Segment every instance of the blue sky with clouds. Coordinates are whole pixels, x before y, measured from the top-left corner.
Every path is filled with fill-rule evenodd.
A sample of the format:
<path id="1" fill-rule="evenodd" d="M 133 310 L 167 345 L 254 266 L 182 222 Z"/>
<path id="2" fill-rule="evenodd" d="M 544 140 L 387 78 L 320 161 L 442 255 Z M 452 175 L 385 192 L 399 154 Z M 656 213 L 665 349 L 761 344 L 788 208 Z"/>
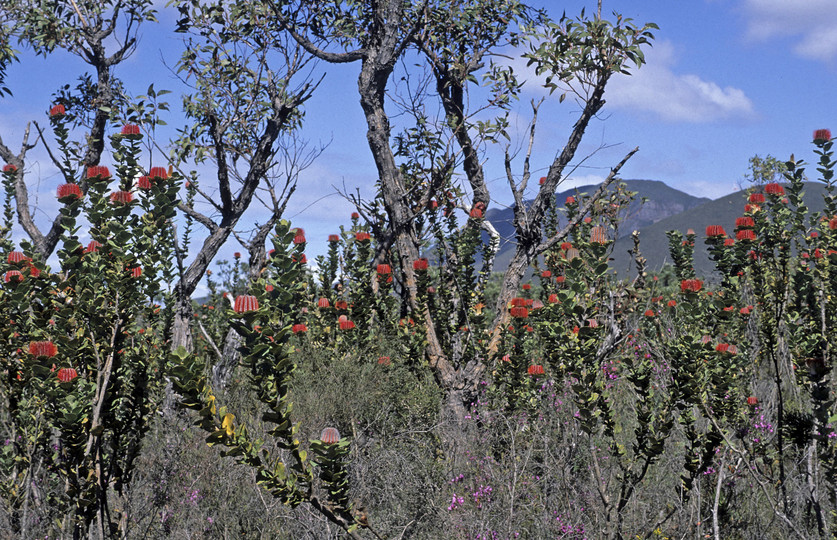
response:
<path id="1" fill-rule="evenodd" d="M 623 178 L 657 179 L 696 196 L 720 197 L 738 188 L 754 153 L 786 158 L 792 153 L 811 162 L 811 134 L 815 128 L 837 128 L 837 107 L 834 96 L 837 80 L 837 3 L 832 0 L 695 0 L 668 2 L 645 0 L 606 0 L 604 12 L 618 11 L 640 23 L 653 21 L 660 26 L 653 48 L 647 52 L 647 64 L 630 77 L 616 76 L 606 93 L 607 105 L 588 131 L 578 157 L 591 155 L 565 185 L 597 182 L 634 145 L 641 150 L 623 169 Z M 335 185 L 370 196 L 376 172 L 365 140 L 365 127 L 358 102 L 355 79 L 358 67 L 353 64 L 323 67 L 327 78 L 307 105 L 303 136 L 314 143 L 331 142 L 323 154 L 303 175 L 286 215 L 314 236 L 324 236 L 348 221 L 351 206 L 334 192 Z M 39 120 L 43 125 L 51 94 L 62 81 L 73 81 L 84 67 L 72 58 L 58 57 L 46 61 L 24 54 L 23 62 L 10 68 L 7 81 L 15 96 L 0 100 L 0 135 L 11 148 L 18 148 L 26 121 Z M 151 81 L 158 88 L 177 89 L 177 83 L 160 60 L 176 63 L 179 37 L 168 32 L 176 16 L 161 4 L 160 27 L 146 26 L 137 52 L 119 71 L 132 92 L 141 94 Z M 580 108 L 569 100 L 559 107 L 554 99 L 541 109 L 532 168 L 544 172 L 565 141 Z M 44 194 L 34 199 L 44 219 L 55 210 L 54 193 L 58 180 L 47 159 L 35 150 L 28 177 L 34 190 Z M 502 148 L 488 148 L 486 163 L 495 207 L 511 202 L 502 169 Z M 520 107 L 512 116 L 513 148 L 523 144 L 530 113 L 528 102 L 545 94 L 536 84 L 523 94 Z M 538 1 L 555 17 L 595 8 L 595 1 Z M 231 244 L 226 251 L 238 249 Z"/>

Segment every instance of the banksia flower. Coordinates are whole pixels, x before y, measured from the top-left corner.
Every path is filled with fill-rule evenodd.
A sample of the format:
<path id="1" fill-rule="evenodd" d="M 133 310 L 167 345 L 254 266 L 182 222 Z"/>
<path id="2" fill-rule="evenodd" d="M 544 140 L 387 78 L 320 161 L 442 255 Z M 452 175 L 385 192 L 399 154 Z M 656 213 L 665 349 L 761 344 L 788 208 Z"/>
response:
<path id="1" fill-rule="evenodd" d="M 67 383 L 73 380 L 78 377 L 77 371 L 73 368 L 60 368 L 57 373 L 58 380 L 62 383 Z"/>
<path id="2" fill-rule="evenodd" d="M 66 114 L 66 110 L 64 104 L 56 104 L 51 107 L 49 111 L 49 117 L 61 117 Z"/>
<path id="3" fill-rule="evenodd" d="M 828 222 L 828 226 L 829 230 L 837 230 L 837 216 L 831 218 Z"/>
<path id="4" fill-rule="evenodd" d="M 720 343 L 716 345 L 715 349 L 717 352 L 724 353 L 728 353 L 731 346 L 727 343 Z"/>
<path id="5" fill-rule="evenodd" d="M 419 271 L 426 271 L 428 268 L 429 264 L 427 259 L 425 258 L 421 258 L 414 261 L 413 262 L 413 266 L 414 270 Z"/>
<path id="6" fill-rule="evenodd" d="M 368 241 L 371 239 L 371 235 L 367 232 L 361 231 L 362 232 L 357 232 L 355 236 L 356 241 L 363 242 Z"/>
<path id="7" fill-rule="evenodd" d="M 531 290 L 531 284 L 527 283 L 526 283 L 522 285 L 522 289 L 526 291 Z"/>
<path id="8" fill-rule="evenodd" d="M 736 218 L 735 224 L 736 228 L 751 228 L 755 226 L 753 218 L 748 216 L 743 216 L 745 217 L 740 217 Z"/>
<path id="9" fill-rule="evenodd" d="M 567 261 L 571 261 L 576 258 L 580 256 L 580 255 L 579 251 L 575 248 L 571 248 L 567 250 L 566 249 L 565 257 Z"/>
<path id="10" fill-rule="evenodd" d="M 751 194 L 750 195 L 748 199 L 749 203 L 758 204 L 763 204 L 765 201 L 765 197 L 763 193 L 755 192 Z"/>
<path id="11" fill-rule="evenodd" d="M 568 206 L 576 204 L 576 200 L 574 196 L 568 196 L 565 201 L 565 205 Z"/>
<path id="12" fill-rule="evenodd" d="M 21 272 L 16 270 L 12 270 L 6 272 L 4 276 L 5 283 L 9 283 L 16 284 L 22 282 L 24 278 Z"/>
<path id="13" fill-rule="evenodd" d="M 605 227 L 597 227 L 592 227 L 590 241 L 594 244 L 605 244 L 609 241 Z"/>
<path id="14" fill-rule="evenodd" d="M 17 171 L 17 167 L 15 165 L 11 164 L 5 164 L 2 170 L 5 174 L 7 172 L 9 173 L 13 173 Z"/>
<path id="15" fill-rule="evenodd" d="M 749 229 L 743 229 L 736 232 L 736 240 L 743 241 L 756 241 L 756 236 L 754 231 Z"/>
<path id="16" fill-rule="evenodd" d="M 295 235 L 293 239 L 293 243 L 296 245 L 302 244 L 306 243 L 306 239 L 304 233 L 305 232 L 299 232 L 302 230 L 298 230 Z"/>
<path id="17" fill-rule="evenodd" d="M 482 219 L 483 217 L 483 212 L 480 208 L 475 208 L 470 211 L 470 217 L 474 219 Z"/>
<path id="18" fill-rule="evenodd" d="M 562 242 L 560 246 L 561 250 L 566 251 L 567 251 L 573 248 L 572 243 L 568 242 Z"/>
<path id="19" fill-rule="evenodd" d="M 702 288 L 703 282 L 698 279 L 686 279 L 681 281 L 681 292 L 691 292 L 698 293 Z"/>
<path id="20" fill-rule="evenodd" d="M 767 183 L 764 188 L 765 193 L 770 194 L 768 195 L 783 196 L 785 193 L 784 188 L 780 184 L 776 183 Z"/>
<path id="21" fill-rule="evenodd" d="M 340 436 L 339 432 L 336 428 L 332 427 L 327 427 L 322 430 L 320 438 L 321 442 L 325 444 L 330 445 L 336 444 L 340 441 Z"/>
<path id="22" fill-rule="evenodd" d="M 558 303 L 558 298 L 557 294 L 553 293 L 551 293 L 548 297 L 547 301 L 549 302 L 547 303 L 553 304 Z"/>
<path id="23" fill-rule="evenodd" d="M 539 181 L 539 185 L 543 185 L 546 181 L 546 177 L 540 177 Z"/>
<path id="24" fill-rule="evenodd" d="M 238 295 L 235 299 L 233 308 L 235 312 L 239 314 L 252 311 L 257 311 L 259 307 L 258 301 L 256 297 L 251 295 Z"/>
<path id="25" fill-rule="evenodd" d="M 30 342 L 29 347 L 29 353 L 33 356 L 40 358 L 49 358 L 54 357 L 57 353 L 57 347 L 52 341 L 38 341 L 36 342 Z"/>
<path id="26" fill-rule="evenodd" d="M 98 241 L 92 240 L 87 246 L 84 251 L 84 253 L 98 252 L 99 250 L 102 246 Z"/>
<path id="27" fill-rule="evenodd" d="M 77 184 L 69 183 L 65 184 L 59 185 L 57 189 L 57 197 L 59 202 L 66 203 L 82 197 L 81 187 Z"/>
<path id="28" fill-rule="evenodd" d="M 541 277 L 546 279 L 551 278 L 552 274 L 553 273 L 549 270 L 543 270 L 540 275 Z"/>
<path id="29" fill-rule="evenodd" d="M 345 319 L 347 320 L 340 320 L 339 322 L 339 326 L 340 330 L 350 330 L 354 328 L 355 328 L 355 324 L 353 321 L 349 320 Z"/>
<path id="30" fill-rule="evenodd" d="M 130 269 L 130 273 L 133 278 L 137 278 L 141 277 L 142 273 L 142 268 L 139 266 L 135 266 L 131 268 Z"/>
<path id="31" fill-rule="evenodd" d="M 555 277 L 555 281 L 560 284 L 565 282 L 565 276 L 561 275 Z"/>
<path id="32" fill-rule="evenodd" d="M 758 403 L 758 399 L 754 396 L 749 396 L 746 400 L 747 405 L 751 407 L 755 407 Z"/>
<path id="33" fill-rule="evenodd" d="M 656 315 L 653 309 L 647 309 L 644 313 L 645 316 L 651 318 L 649 317 L 653 317 Z"/>
<path id="34" fill-rule="evenodd" d="M 328 299 L 324 297 L 320 297 L 318 301 L 318 307 L 321 308 L 326 308 L 330 307 L 330 304 Z"/>
<path id="35" fill-rule="evenodd" d="M 92 166 L 87 168 L 87 178 L 98 178 L 105 179 L 110 178 L 110 174 L 109 169 L 105 166 Z"/>
<path id="36" fill-rule="evenodd" d="M 124 137 L 132 139 L 137 139 L 141 137 L 140 129 L 138 125 L 132 124 L 125 124 L 122 128 L 120 134 Z"/>
<path id="37" fill-rule="evenodd" d="M 380 365 L 388 366 L 391 365 L 391 358 L 387 356 L 381 356 L 380 358 L 379 356 L 377 363 Z"/>
<path id="38" fill-rule="evenodd" d="M 519 306 L 515 306 L 510 309 L 510 315 L 515 318 L 523 319 L 528 318 L 529 314 L 529 310 L 525 307 Z"/>
<path id="39" fill-rule="evenodd" d="M 723 227 L 719 225 L 709 225 L 706 229 L 706 237 L 713 237 L 726 236 L 726 233 Z"/>
<path id="40" fill-rule="evenodd" d="M 137 184 L 137 188 L 143 190 L 147 190 L 151 189 L 153 185 L 149 176 L 142 175 L 138 179 Z"/>
<path id="41" fill-rule="evenodd" d="M 531 376 L 536 376 L 543 375 L 544 373 L 544 369 L 542 365 L 530 365 L 527 370 L 527 373 Z"/>
<path id="42" fill-rule="evenodd" d="M 339 242 L 340 238 L 337 234 L 332 234 L 328 235 L 328 242 L 330 243 L 334 243 Z"/>
<path id="43" fill-rule="evenodd" d="M 392 273 L 391 265 L 387 264 L 379 264 L 376 269 L 378 274 L 381 275 L 388 275 Z"/>
<path id="44" fill-rule="evenodd" d="M 352 212 L 351 215 L 351 219 L 354 220 L 359 219 L 360 216 L 358 212 Z"/>
<path id="45" fill-rule="evenodd" d="M 304 333 L 308 330 L 306 325 L 304 324 L 298 323 L 300 324 L 294 324 L 291 329 L 294 334 Z"/>
<path id="46" fill-rule="evenodd" d="M 131 192 L 127 191 L 116 191 L 110 194 L 110 202 L 114 204 L 121 205 L 125 205 L 130 204 L 133 200 L 133 196 Z"/>
<path id="47" fill-rule="evenodd" d="M 726 247 L 730 247 L 734 246 L 735 242 L 735 239 L 730 238 L 726 238 L 724 241 L 724 246 Z"/>
<path id="48" fill-rule="evenodd" d="M 7 260 L 9 264 L 16 264 L 26 262 L 29 260 L 22 252 L 17 251 L 13 251 L 9 253 Z"/>
<path id="49" fill-rule="evenodd" d="M 335 308 L 339 310 L 348 310 L 348 303 L 344 300 L 336 300 L 334 304 Z"/>
<path id="50" fill-rule="evenodd" d="M 816 129 L 813 134 L 813 138 L 815 143 L 823 143 L 831 140 L 831 134 L 830 130 L 826 129 Z"/>
<path id="51" fill-rule="evenodd" d="M 151 167 L 148 174 L 149 178 L 154 179 L 160 179 L 164 180 L 168 178 L 168 172 L 165 167 L 161 167 L 157 166 L 158 167 Z"/>

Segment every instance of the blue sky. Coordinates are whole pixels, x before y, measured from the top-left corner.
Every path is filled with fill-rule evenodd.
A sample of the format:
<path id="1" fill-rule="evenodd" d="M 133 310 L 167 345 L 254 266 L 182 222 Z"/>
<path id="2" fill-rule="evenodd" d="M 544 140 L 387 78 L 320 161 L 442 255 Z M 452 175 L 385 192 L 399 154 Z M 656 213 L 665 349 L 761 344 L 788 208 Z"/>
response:
<path id="1" fill-rule="evenodd" d="M 578 157 L 590 154 L 602 144 L 608 147 L 593 154 L 565 185 L 570 186 L 599 181 L 628 150 L 638 145 L 641 151 L 624 167 L 622 178 L 656 179 L 694 195 L 716 198 L 738 189 L 753 154 L 771 154 L 784 160 L 792 153 L 811 162 L 811 132 L 818 128 L 837 128 L 834 90 L 837 86 L 837 4 L 831 0 L 699 0 L 668 2 L 644 0 L 605 0 L 605 12 L 618 11 L 638 22 L 654 22 L 660 26 L 653 48 L 647 52 L 647 65 L 630 77 L 616 76 L 606 94 L 607 105 L 588 131 Z M 285 215 L 307 230 L 312 251 L 319 252 L 325 236 L 347 222 L 351 206 L 333 191 L 337 185 L 370 197 L 376 171 L 365 141 L 365 127 L 358 102 L 355 80 L 357 65 L 323 66 L 327 78 L 307 105 L 302 136 L 314 143 L 331 141 L 326 150 L 300 178 L 300 185 Z M 43 125 L 51 94 L 63 81 L 72 82 L 84 68 L 72 58 L 58 56 L 45 61 L 24 53 L 22 62 L 10 68 L 7 81 L 15 96 L 0 100 L 0 135 L 11 148 L 18 148 L 26 121 L 37 120 Z M 160 26 L 146 26 L 137 52 L 118 72 L 133 93 L 142 93 L 151 81 L 156 87 L 177 90 L 177 84 L 161 61 L 176 63 L 179 37 L 169 32 L 175 17 L 169 8 L 160 7 Z M 569 100 L 558 107 L 556 96 L 541 111 L 533 162 L 538 177 L 561 149 L 580 108 Z M 43 219 L 55 211 L 54 191 L 59 179 L 41 151 L 34 150 L 28 176 L 32 190 L 43 194 L 34 200 Z M 502 147 L 489 148 L 485 159 L 495 207 L 509 204 L 508 186 L 502 172 Z M 529 118 L 528 102 L 545 94 L 533 83 L 513 115 L 512 144 L 521 145 Z M 595 8 L 595 2 L 574 0 L 563 2 L 539 0 L 555 17 Z M 224 251 L 226 255 L 241 248 L 231 242 Z M 171 100 L 175 112 L 180 103 L 174 96 Z"/>

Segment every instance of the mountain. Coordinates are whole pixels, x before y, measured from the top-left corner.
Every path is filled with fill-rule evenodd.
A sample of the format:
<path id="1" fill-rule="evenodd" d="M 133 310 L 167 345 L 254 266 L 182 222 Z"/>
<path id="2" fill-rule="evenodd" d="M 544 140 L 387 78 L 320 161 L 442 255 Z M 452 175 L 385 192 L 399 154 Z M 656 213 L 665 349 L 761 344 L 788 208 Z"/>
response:
<path id="1" fill-rule="evenodd" d="M 630 241 L 629 236 L 633 230 L 642 230 L 670 217 L 681 214 L 711 202 L 709 198 L 693 196 L 673 188 L 660 181 L 633 179 L 623 181 L 629 190 L 637 193 L 636 197 L 624 212 L 624 219 L 619 228 L 620 238 Z M 507 267 L 514 253 L 515 241 L 515 233 L 513 223 L 513 208 L 489 209 L 485 217 L 491 222 L 501 236 L 501 245 L 495 261 L 495 271 L 502 271 Z M 569 190 L 556 194 L 556 199 L 561 207 L 568 196 L 584 193 L 592 194 L 598 186 L 588 185 Z M 487 235 L 482 239 L 487 242 Z"/>
<path id="2" fill-rule="evenodd" d="M 674 214 L 640 229 L 640 251 L 648 261 L 648 270 L 655 271 L 661 269 L 670 259 L 668 249 L 668 240 L 665 233 L 670 230 L 680 230 L 684 235 L 690 227 L 697 233 L 695 244 L 695 266 L 696 274 L 701 277 L 710 277 L 715 267 L 709 259 L 704 239 L 706 227 L 710 225 L 722 225 L 729 235 L 734 234 L 736 218 L 743 215 L 748 194 L 742 191 L 730 194 L 716 200 L 709 201 L 680 213 Z M 619 276 L 633 275 L 635 271 L 628 252 L 632 247 L 631 238 L 623 236 L 615 242 L 612 254 L 613 259 L 612 266 Z M 824 184 L 809 182 L 805 184 L 803 198 L 810 212 L 824 210 Z"/>

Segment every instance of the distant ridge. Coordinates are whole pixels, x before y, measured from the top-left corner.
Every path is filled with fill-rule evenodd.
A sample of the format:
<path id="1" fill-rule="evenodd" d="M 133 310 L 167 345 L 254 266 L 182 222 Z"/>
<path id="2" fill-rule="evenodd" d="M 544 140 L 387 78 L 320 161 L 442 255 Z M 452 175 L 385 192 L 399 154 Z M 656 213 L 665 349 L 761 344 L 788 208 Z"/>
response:
<path id="1" fill-rule="evenodd" d="M 625 217 L 619 229 L 620 238 L 629 237 L 633 230 L 642 230 L 670 217 L 683 213 L 710 202 L 711 199 L 693 196 L 669 186 L 662 181 L 642 179 L 623 180 L 629 190 L 638 193 L 625 212 Z M 513 208 L 489 209 L 485 216 L 497 230 L 501 237 L 501 245 L 495 261 L 495 271 L 504 271 L 513 256 L 515 244 L 515 232 L 513 224 Z M 556 200 L 561 208 L 568 196 L 583 193 L 593 194 L 598 185 L 587 185 L 561 192 L 556 194 Z M 647 199 L 644 205 L 640 202 L 643 198 Z M 487 241 L 486 235 L 483 240 Z"/>
<path id="2" fill-rule="evenodd" d="M 648 261 L 648 269 L 653 271 L 660 270 L 670 259 L 668 251 L 668 240 L 665 233 L 670 230 L 678 230 L 684 233 L 691 227 L 696 232 L 695 251 L 695 270 L 698 277 L 709 277 L 714 272 L 714 267 L 708 256 L 705 241 L 705 230 L 708 225 L 722 225 L 730 236 L 734 233 L 735 219 L 744 214 L 744 206 L 747 202 L 747 192 L 739 191 L 718 199 L 709 201 L 680 213 L 674 214 L 645 227 L 640 228 L 640 251 Z M 632 247 L 632 240 L 628 237 L 623 236 L 614 243 L 612 268 L 621 276 L 634 275 L 635 271 L 628 252 Z M 805 182 L 803 199 L 810 212 L 824 210 L 824 185 L 820 183 Z M 631 231 L 621 231 L 629 235 Z"/>

